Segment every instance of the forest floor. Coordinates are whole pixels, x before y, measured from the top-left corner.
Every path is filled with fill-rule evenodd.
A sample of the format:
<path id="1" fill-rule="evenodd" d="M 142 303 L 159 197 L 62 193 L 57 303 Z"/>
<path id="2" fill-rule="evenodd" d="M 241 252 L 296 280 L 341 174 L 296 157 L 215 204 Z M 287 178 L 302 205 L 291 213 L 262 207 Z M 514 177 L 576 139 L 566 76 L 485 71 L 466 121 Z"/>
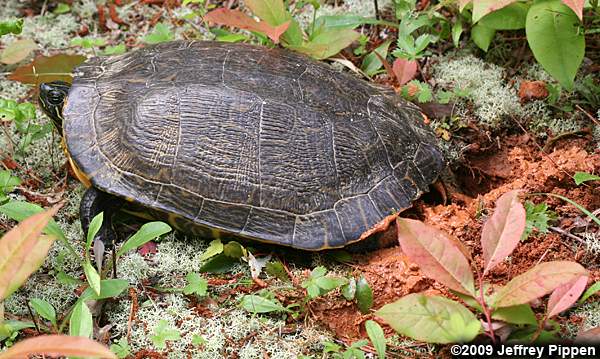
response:
<path id="1" fill-rule="evenodd" d="M 596 103 L 583 103 L 561 113 L 542 99 L 519 94 L 519 83 L 534 81 L 553 82 L 529 55 L 520 55 L 516 64 L 512 55 L 522 47 L 523 38 L 517 45 L 498 45 L 484 54 L 469 45 L 460 50 L 437 49 L 433 55 L 422 63 L 420 79 L 439 91 L 455 88 L 470 88 L 473 95 L 450 104 L 425 103 L 424 109 L 432 121 L 450 165 L 439 186 L 415 202 L 402 216 L 423 220 L 460 240 L 471 253 L 474 268 L 483 263 L 480 239 L 483 224 L 501 195 L 513 189 L 523 189 L 523 201 L 546 204 L 556 215 L 546 234 L 536 231 L 488 275 L 493 284 L 503 284 L 538 263 L 555 260 L 575 260 L 591 272 L 588 284 L 600 281 L 600 232 L 592 221 L 571 204 L 539 193 L 558 193 L 597 214 L 600 207 L 599 181 L 576 185 L 572 175 L 579 171 L 597 175 L 600 171 L 600 133 Z M 253 281 L 247 263 L 239 262 L 224 274 L 202 274 L 208 282 L 208 296 L 185 295 L 181 291 L 190 272 L 199 272 L 208 241 L 171 233 L 153 245 L 125 255 L 118 262 L 118 277 L 130 281 L 129 290 L 96 309 L 95 338 L 109 345 L 119 343 L 131 357 L 295 358 L 301 355 L 323 357 L 329 342 L 346 347 L 366 336 L 364 323 L 375 316 L 361 313 L 355 302 L 346 300 L 337 289 L 307 302 L 301 283 L 315 266 L 324 265 L 330 273 L 347 278 L 364 276 L 373 292 L 373 310 L 410 293 L 425 292 L 454 296 L 444 286 L 425 276 L 396 246 L 353 255 L 350 261 L 337 261 L 339 251 L 305 254 L 274 247 L 269 250 L 289 271 L 286 279 L 263 273 L 260 282 Z M 130 50 L 159 22 L 169 25 L 175 39 L 195 37 L 214 38 L 195 20 L 181 20 L 188 10 L 168 1 L 122 1 L 123 6 L 111 7 L 103 1 L 71 0 L 68 12 L 54 14 L 58 1 L 8 1 L 0 17 L 27 16 L 22 36 L 34 39 L 41 54 L 76 53 L 91 57 L 96 50 L 71 46 L 71 40 L 79 35 L 105 39 L 108 45 L 126 44 Z M 4 167 L 22 179 L 22 184 L 8 197 L 47 206 L 65 201 L 55 220 L 80 252 L 83 239 L 77 211 L 83 188 L 70 174 L 57 135 L 49 132 L 31 143 L 22 155 L 9 156 L 10 142 L 21 137 L 9 122 L 1 122 L 7 136 L 0 138 L 0 158 Z M 63 318 L 84 287 L 85 278 L 78 261 L 70 257 L 63 246 L 57 241 L 42 268 L 19 291 L 5 301 L 5 311 L 10 319 L 31 320 L 26 303 L 33 298 L 46 299 Z M 600 303 L 597 296 L 557 316 L 560 338 L 573 338 L 578 332 L 600 326 Z M 243 295 L 267 291 L 283 305 L 300 304 L 304 309 L 299 318 L 277 313 L 253 315 L 238 306 Z M 388 357 L 440 355 L 448 348 L 408 340 L 380 321 L 388 338 Z M 35 102 L 34 88 L 0 77 L 0 98 Z M 336 7 L 331 0 L 322 11 L 373 15 L 370 2 L 340 1 Z M 370 50 L 382 42 L 381 36 L 394 36 L 392 32 L 367 26 L 363 31 L 371 38 Z M 164 322 L 178 334 L 161 349 L 155 338 Z M 0 233 L 9 229 L 16 223 L 0 214 Z M 583 84 L 587 74 L 598 75 L 589 63 L 577 80 Z M 384 72 L 373 80 L 386 87 L 391 85 Z M 380 1 L 383 16 L 390 18 L 389 2 Z M 575 93 L 558 100 L 564 103 L 583 97 Z M 531 304 L 538 314 L 543 311 L 543 300 Z M 360 67 L 360 61 L 350 52 L 342 53 Z M 18 65 L 0 65 L 6 75 Z M 46 123 L 46 117 L 38 110 L 37 123 Z M 105 20 L 99 20 L 99 8 L 105 9 Z M 33 328 L 23 330 L 25 336 L 37 333 Z M 374 353 L 370 345 L 362 349 Z M 2 38 L 2 46 L 11 39 Z"/>

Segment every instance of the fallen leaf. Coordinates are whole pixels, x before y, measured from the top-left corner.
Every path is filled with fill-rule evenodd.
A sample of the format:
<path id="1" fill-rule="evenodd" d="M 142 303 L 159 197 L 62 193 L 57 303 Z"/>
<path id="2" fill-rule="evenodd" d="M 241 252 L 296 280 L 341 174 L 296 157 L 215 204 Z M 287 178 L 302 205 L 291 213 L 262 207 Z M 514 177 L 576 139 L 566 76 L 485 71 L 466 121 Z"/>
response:
<path id="1" fill-rule="evenodd" d="M 270 25 L 265 21 L 257 22 L 254 19 L 238 10 L 232 10 L 224 8 L 220 8 L 211 11 L 204 16 L 205 20 L 222 25 L 231 26 L 251 31 L 254 31 L 262 33 L 266 35 L 275 43 L 279 43 L 279 38 L 288 28 L 290 24 L 290 20 L 274 27 Z"/>
<path id="2" fill-rule="evenodd" d="M 36 57 L 33 62 L 27 65 L 19 67 L 12 73 L 8 77 L 8 79 L 17 81 L 28 84 L 33 84 L 37 86 L 43 82 L 47 82 L 59 80 L 70 82 L 72 81 L 72 70 L 78 65 L 86 60 L 86 56 L 78 55 L 59 54 L 50 57 L 40 56 Z"/>
<path id="3" fill-rule="evenodd" d="M 585 2 L 585 0 L 562 0 L 563 3 L 572 9 L 579 19 L 583 21 L 583 10 Z"/>
<path id="4" fill-rule="evenodd" d="M 20 39 L 22 40 L 17 40 L 8 45 L 2 52 L 0 56 L 0 62 L 7 64 L 15 64 L 27 58 L 31 52 L 38 48 L 37 44 L 31 39 Z"/>
<path id="5" fill-rule="evenodd" d="M 394 61 L 392 66 L 394 74 L 398 80 L 401 86 L 407 83 L 413 79 L 417 73 L 417 62 L 414 60 L 410 60 L 399 58 Z"/>
<path id="6" fill-rule="evenodd" d="M 587 284 L 588 278 L 587 276 L 581 276 L 575 280 L 565 284 L 555 289 L 550 296 L 548 303 L 548 311 L 547 318 L 550 318 L 570 308 L 577 300 L 583 292 Z"/>
<path id="7" fill-rule="evenodd" d="M 520 85 L 519 92 L 519 97 L 522 102 L 526 102 L 532 100 L 542 99 L 546 98 L 549 94 L 546 85 L 545 81 L 522 81 Z"/>
<path id="8" fill-rule="evenodd" d="M 42 335 L 35 337 L 26 339 L 18 342 L 8 349 L 0 354 L 0 359 L 19 358 L 27 358 L 33 355 L 43 355 L 56 357 L 61 356 L 94 357 L 117 359 L 116 355 L 103 345 L 85 337 L 75 337 L 64 335 Z"/>
<path id="9" fill-rule="evenodd" d="M 485 223 L 482 230 L 481 241 L 483 252 L 485 266 L 484 275 L 510 255 L 518 244 L 525 229 L 526 217 L 525 209 L 518 199 L 519 190 L 515 190 L 506 193 L 499 198 L 496 203 L 496 208 L 493 214 Z"/>
<path id="10" fill-rule="evenodd" d="M 471 296 L 475 295 L 473 274 L 467 259 L 453 239 L 442 231 L 417 220 L 398 218 L 397 222 L 397 234 L 402 250 L 411 260 L 417 264 L 425 275 L 445 285 L 451 289 Z"/>

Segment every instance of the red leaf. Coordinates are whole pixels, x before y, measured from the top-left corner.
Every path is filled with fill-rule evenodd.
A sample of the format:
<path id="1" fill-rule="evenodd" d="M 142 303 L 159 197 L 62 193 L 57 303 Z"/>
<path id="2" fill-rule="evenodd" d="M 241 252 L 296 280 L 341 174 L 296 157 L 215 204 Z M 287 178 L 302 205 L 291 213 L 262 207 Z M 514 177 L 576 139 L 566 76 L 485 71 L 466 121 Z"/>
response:
<path id="1" fill-rule="evenodd" d="M 588 276 L 581 276 L 575 280 L 565 284 L 555 289 L 550 296 L 548 303 L 548 311 L 547 318 L 550 318 L 570 308 L 578 299 L 585 289 L 588 280 Z"/>
<path id="2" fill-rule="evenodd" d="M 157 245 L 155 242 L 151 241 L 144 244 L 138 248 L 138 253 L 143 256 L 144 256 L 157 253 Z"/>
<path id="3" fill-rule="evenodd" d="M 398 80 L 400 85 L 401 86 L 407 83 L 412 80 L 415 76 L 417 72 L 417 62 L 414 60 L 408 60 L 399 58 L 394 61 L 393 66 L 393 70 L 394 74 Z"/>
<path id="4" fill-rule="evenodd" d="M 117 359 L 116 355 L 103 345 L 85 337 L 76 337 L 64 335 L 43 335 L 26 339 L 17 343 L 13 346 L 4 352 L 0 353 L 0 359 L 19 358 L 28 358 L 34 355 L 43 355 L 55 357 L 62 356 L 92 357 L 101 358 L 112 358 Z"/>
<path id="5" fill-rule="evenodd" d="M 578 334 L 574 341 L 575 344 L 596 344 L 600 343 L 600 327 L 596 327 L 583 332 L 582 332 Z"/>
<path id="6" fill-rule="evenodd" d="M 507 307 L 527 303 L 533 300 L 541 297 L 551 292 L 555 289 L 563 285 L 573 281 L 582 276 L 587 276 L 588 272 L 579 263 L 568 261 L 554 261 L 539 264 L 522 274 L 514 278 L 508 283 L 497 291 L 493 297 L 492 307 L 496 308 Z"/>
<path id="7" fill-rule="evenodd" d="M 518 199 L 519 191 L 516 190 L 506 193 L 499 198 L 496 203 L 496 208 L 493 214 L 485 223 L 482 231 L 481 242 L 485 264 L 484 275 L 490 270 L 512 253 L 512 252 L 518 244 L 525 228 L 526 220 L 526 213 L 524 208 Z"/>
<path id="8" fill-rule="evenodd" d="M 286 31 L 290 24 L 290 20 L 280 25 L 273 27 L 264 21 L 258 22 L 249 16 L 237 10 L 233 10 L 221 8 L 208 12 L 204 17 L 205 20 L 222 25 L 237 27 L 243 29 L 263 33 L 266 35 L 276 43 L 279 43 L 279 37 Z"/>
<path id="9" fill-rule="evenodd" d="M 572 9 L 575 14 L 577 15 L 580 20 L 583 20 L 583 11 L 585 0 L 562 0 L 563 3 Z"/>
<path id="10" fill-rule="evenodd" d="M 438 229 L 415 220 L 400 218 L 397 221 L 398 237 L 402 250 L 410 259 L 418 265 L 424 274 L 458 292 L 474 296 L 474 278 L 468 261 L 457 244 L 457 240 Z"/>
<path id="11" fill-rule="evenodd" d="M 36 57 L 32 63 L 17 68 L 14 72 L 9 75 L 9 79 L 28 84 L 38 85 L 43 82 L 59 80 L 70 82 L 72 81 L 72 73 L 73 68 L 85 61 L 86 57 L 79 55 L 58 54 L 50 57 L 42 56 Z"/>

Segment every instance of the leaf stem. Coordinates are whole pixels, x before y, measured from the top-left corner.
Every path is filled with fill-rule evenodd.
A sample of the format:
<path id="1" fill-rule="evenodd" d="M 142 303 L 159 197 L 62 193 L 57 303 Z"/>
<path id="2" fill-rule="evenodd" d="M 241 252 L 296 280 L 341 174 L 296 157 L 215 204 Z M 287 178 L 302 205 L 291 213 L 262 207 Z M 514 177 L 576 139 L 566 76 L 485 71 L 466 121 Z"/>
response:
<path id="1" fill-rule="evenodd" d="M 478 270 L 477 272 L 478 278 L 480 295 L 479 299 L 479 303 L 486 318 L 488 325 L 489 335 L 491 339 L 493 344 L 496 344 L 496 341 L 491 316 L 491 312 L 489 308 L 486 303 L 483 290 L 483 277 L 482 273 Z"/>

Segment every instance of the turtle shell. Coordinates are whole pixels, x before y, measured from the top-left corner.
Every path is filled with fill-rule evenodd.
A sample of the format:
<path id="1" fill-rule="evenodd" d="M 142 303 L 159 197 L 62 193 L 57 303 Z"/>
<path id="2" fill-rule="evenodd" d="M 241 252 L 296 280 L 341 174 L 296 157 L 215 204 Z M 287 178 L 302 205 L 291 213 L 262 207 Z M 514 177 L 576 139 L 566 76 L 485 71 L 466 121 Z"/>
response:
<path id="1" fill-rule="evenodd" d="M 445 163 L 429 129 L 423 125 L 423 115 L 416 107 L 365 82 L 298 53 L 249 45 L 212 42 L 175 41 L 147 47 L 127 54 L 108 58 L 93 58 L 77 68 L 64 112 L 65 143 L 71 157 L 96 188 L 202 227 L 252 239 L 310 250 L 339 247 L 359 240 L 364 232 L 390 214 L 407 208 L 437 177 Z"/>

